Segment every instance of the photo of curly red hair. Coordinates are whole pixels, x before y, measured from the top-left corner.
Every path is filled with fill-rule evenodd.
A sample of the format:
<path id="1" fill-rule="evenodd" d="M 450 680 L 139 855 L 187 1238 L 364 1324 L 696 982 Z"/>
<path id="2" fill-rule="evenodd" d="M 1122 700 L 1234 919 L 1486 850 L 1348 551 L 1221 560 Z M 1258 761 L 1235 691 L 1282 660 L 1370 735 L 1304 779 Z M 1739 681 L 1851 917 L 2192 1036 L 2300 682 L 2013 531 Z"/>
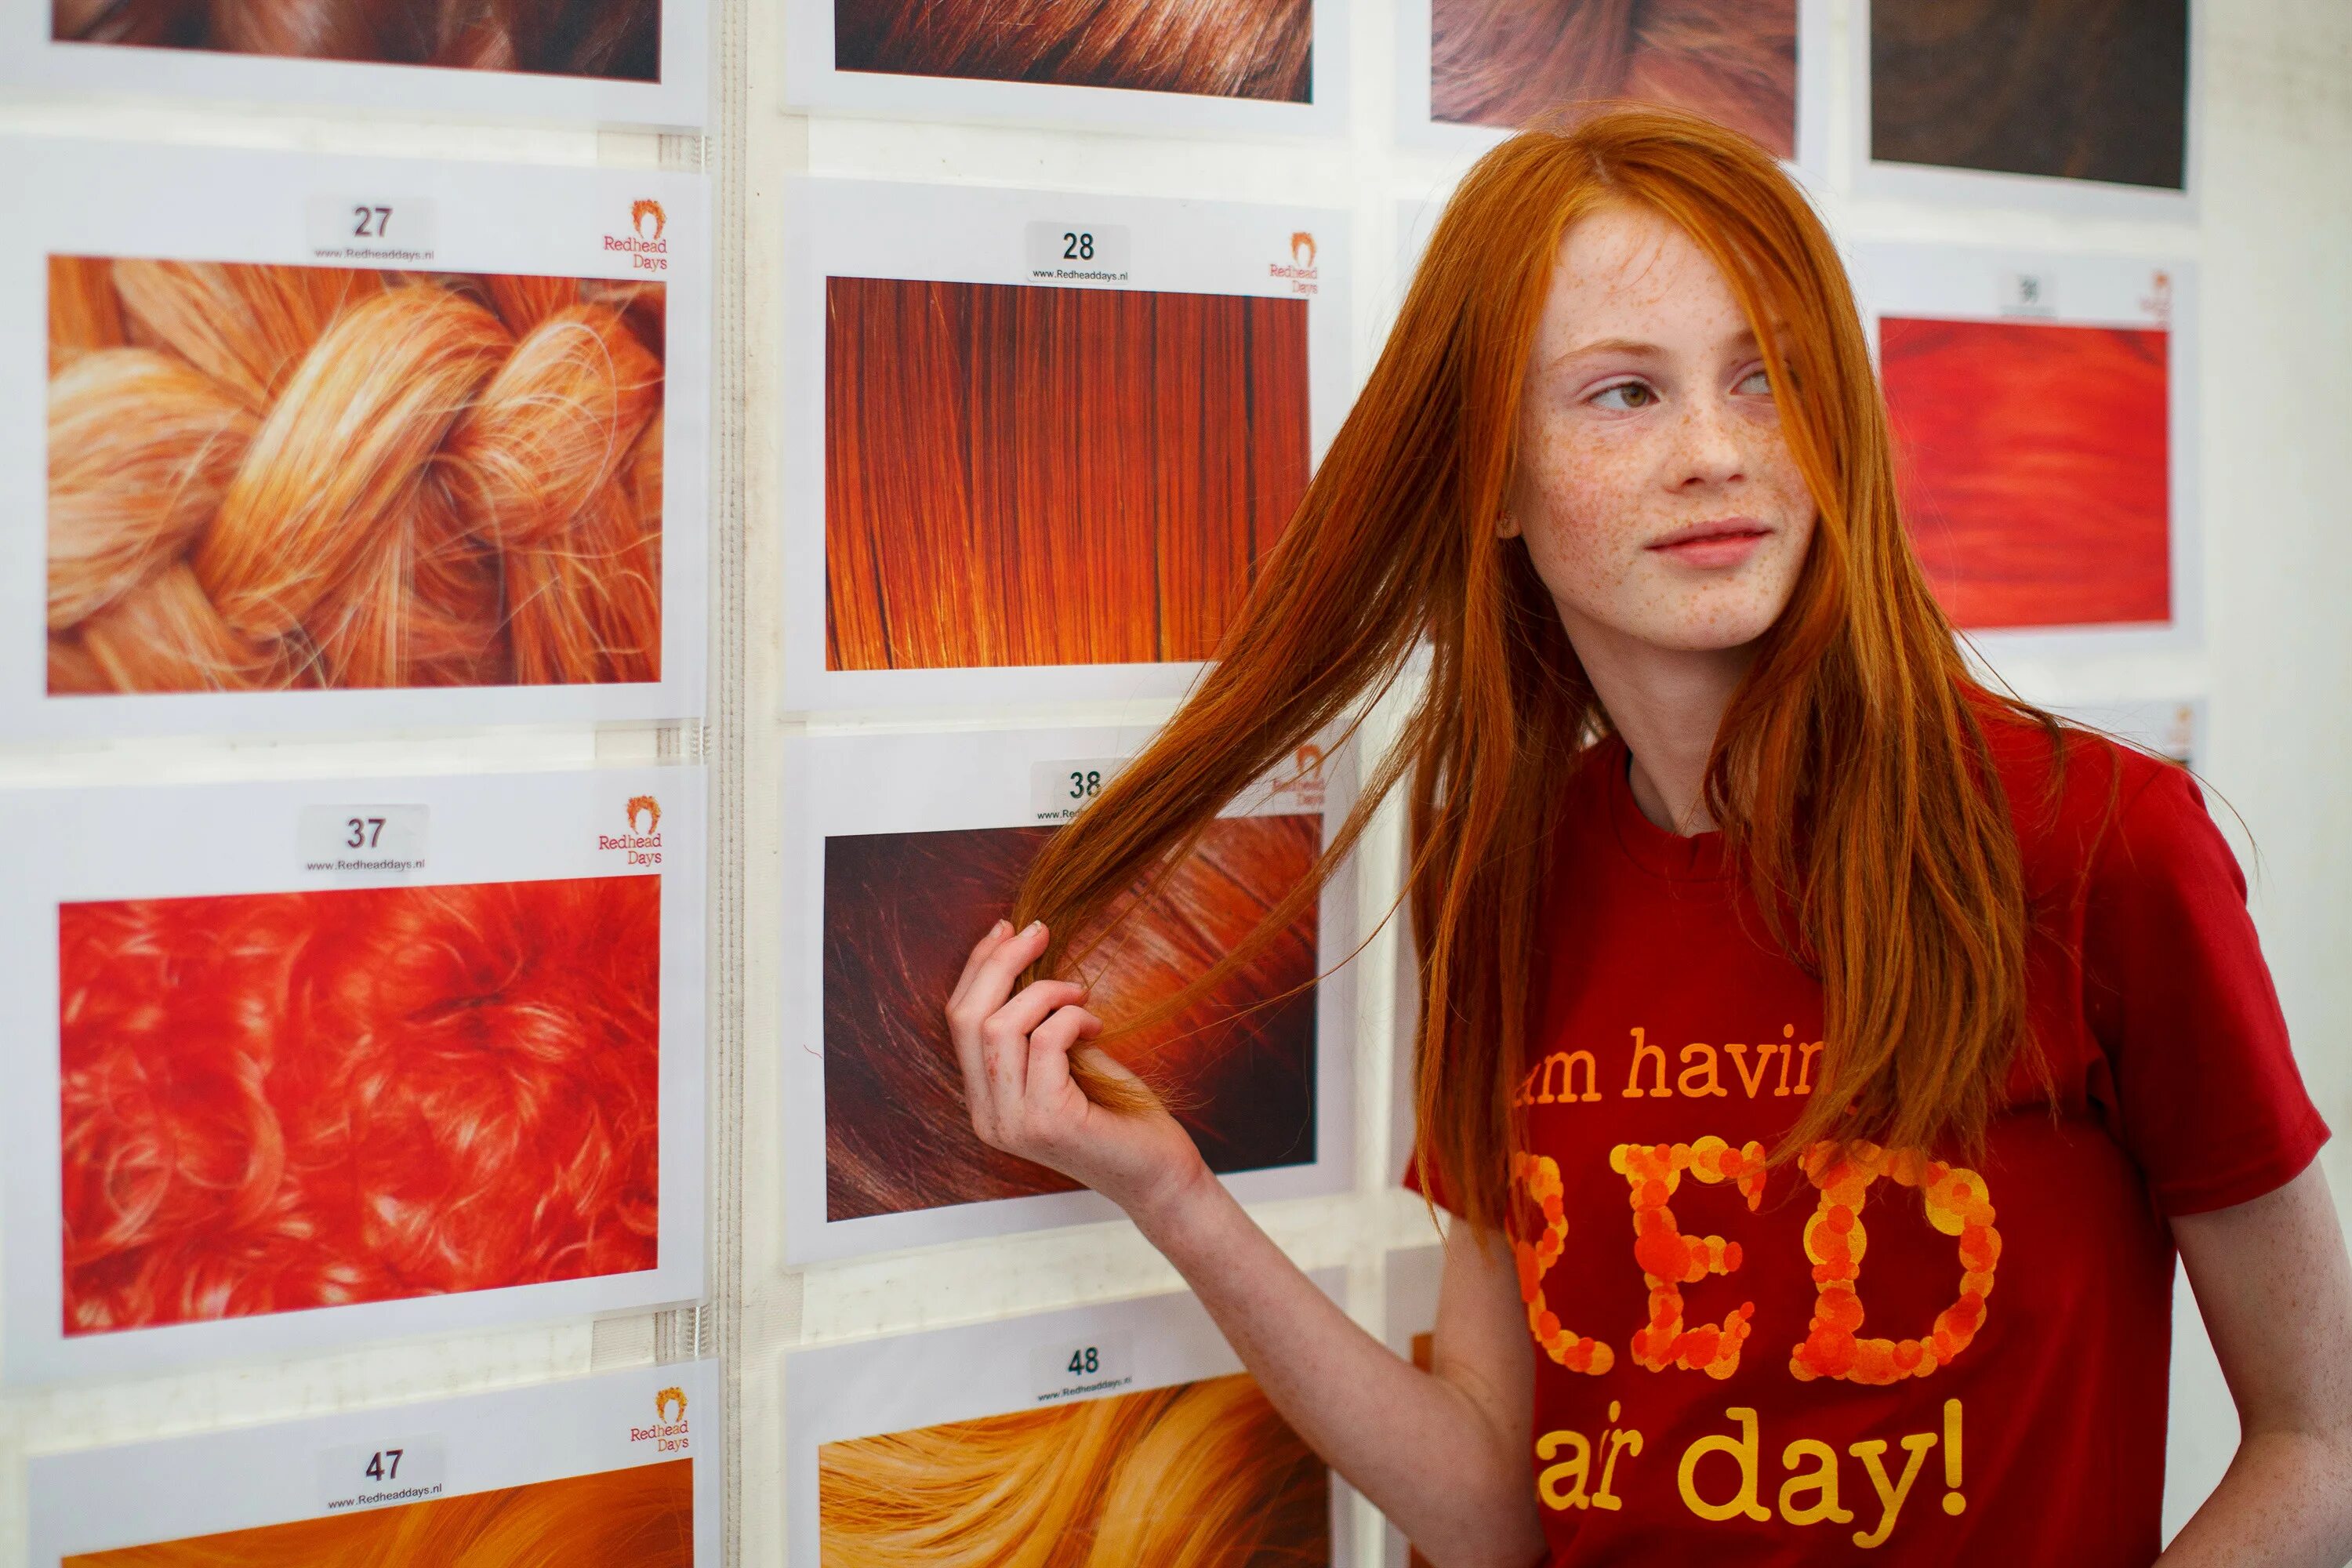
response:
<path id="1" fill-rule="evenodd" d="M 63 1568 L 486 1568 L 491 1565 L 627 1564 L 631 1568 L 691 1568 L 695 1561 L 692 1459 L 678 1459 L 587 1475 L 167 1542 L 66 1556 Z"/>
<path id="2" fill-rule="evenodd" d="M 62 41 L 646 81 L 659 79 L 661 0 L 52 0 L 52 37 Z"/>
<path id="3" fill-rule="evenodd" d="M 656 1268 L 658 1238 L 660 879 L 623 877 L 65 903 L 58 910 L 63 1316 L 68 1336 L 635 1272 Z"/>
<path id="4" fill-rule="evenodd" d="M 652 682 L 661 679 L 664 299 L 660 283 L 56 256 L 48 264 L 47 689 L 54 694 Z"/>
<path id="5" fill-rule="evenodd" d="M 1072 1189 L 1076 1184 L 1053 1172 L 983 1144 L 972 1131 L 940 1010 L 971 943 L 1004 913 L 1036 850 L 1057 828 L 1036 826 L 828 837 L 825 843 L 824 991 L 827 1219 L 838 1220 Z M 1247 967 L 1178 1016 L 1109 1041 L 1106 1047 L 1161 1091 L 1219 1173 L 1311 1162 L 1316 1156 L 1318 905 L 1311 901 Z M 1176 990 L 1258 925 L 1311 867 L 1323 843 L 1319 815 L 1219 818 L 1160 889 L 1086 961 L 1095 1006 L 1111 1028 Z"/>
<path id="6" fill-rule="evenodd" d="M 1321 1568 L 1331 1562 L 1329 1471 L 1274 1409 L 1253 1378 L 1238 1375 L 824 1445 L 819 1449 L 820 1554 L 826 1568 Z"/>

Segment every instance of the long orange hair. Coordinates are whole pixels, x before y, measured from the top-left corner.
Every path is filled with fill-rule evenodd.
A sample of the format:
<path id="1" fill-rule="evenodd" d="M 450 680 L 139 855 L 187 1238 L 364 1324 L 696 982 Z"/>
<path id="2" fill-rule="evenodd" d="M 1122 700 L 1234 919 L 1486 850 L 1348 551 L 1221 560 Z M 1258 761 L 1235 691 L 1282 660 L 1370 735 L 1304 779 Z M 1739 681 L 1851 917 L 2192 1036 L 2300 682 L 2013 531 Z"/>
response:
<path id="1" fill-rule="evenodd" d="M 1506 1218 L 1511 1088 L 1521 1068 L 1540 900 L 1556 865 L 1549 843 L 1564 783 L 1608 721 L 1521 542 L 1496 533 L 1517 452 L 1525 370 L 1564 232 L 1607 203 L 1641 204 L 1676 224 L 1719 265 L 1760 342 L 1787 440 L 1821 514 L 1801 579 L 1725 712 L 1706 779 L 1706 804 L 1755 889 L 1770 935 L 1822 981 L 1827 1078 L 1775 1152 L 1782 1158 L 1828 1134 L 1907 1145 L 1981 1137 L 2023 1038 L 2026 914 L 2019 851 L 1981 725 L 2037 717 L 1974 683 L 1906 542 L 1896 503 L 1886 423 L 1849 283 L 1822 223 L 1766 149 L 1741 134 L 1675 110 L 1616 108 L 1509 139 L 1473 167 L 1443 215 L 1380 360 L 1207 676 L 1156 740 L 1032 865 L 1018 918 L 1044 917 L 1056 934 L 1040 969 L 1064 972 L 1085 955 L 1069 942 L 1139 879 L 1162 871 L 1234 794 L 1310 734 L 1349 724 L 1363 698 L 1393 686 L 1418 644 L 1430 649 L 1427 684 L 1298 899 L 1334 871 L 1392 788 L 1411 780 L 1407 896 L 1422 948 L 1417 1153 L 1475 1226 Z M 1108 1105 L 1133 1099 L 1090 1070 L 1081 1081 Z"/>

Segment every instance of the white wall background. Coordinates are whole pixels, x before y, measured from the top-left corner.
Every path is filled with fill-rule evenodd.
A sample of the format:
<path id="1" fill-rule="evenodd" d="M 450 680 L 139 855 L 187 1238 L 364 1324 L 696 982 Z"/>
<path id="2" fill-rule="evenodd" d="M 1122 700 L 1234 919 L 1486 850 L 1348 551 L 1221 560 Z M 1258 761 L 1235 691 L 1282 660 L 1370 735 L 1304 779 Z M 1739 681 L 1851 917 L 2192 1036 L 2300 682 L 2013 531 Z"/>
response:
<path id="1" fill-rule="evenodd" d="M 1172 1287 L 1174 1276 L 1126 1226 L 1106 1226 L 788 1270 L 782 1268 L 777 1110 L 780 689 L 776 331 L 781 179 L 804 173 L 1353 206 L 1359 373 L 1377 350 L 1397 293 L 1397 203 L 1443 194 L 1460 161 L 1396 148 L 1391 0 L 1355 0 L 1350 48 L 1354 108 L 1344 141 L 1245 142 L 793 116 L 782 111 L 782 28 L 778 0 L 720 0 L 720 110 L 702 148 L 641 134 L 467 128 L 275 113 L 0 102 L 0 129 L 263 146 L 642 167 L 701 158 L 740 250 L 719 281 L 718 423 L 742 437 L 715 477 L 713 697 L 718 906 L 711 929 L 718 1118 L 741 1118 L 715 1170 L 714 1329 L 732 1363 L 730 1494 L 741 1563 L 782 1563 L 781 1383 L 792 1348 Z M 2204 0 L 2201 11 L 2202 209 L 2196 229 L 1979 208 L 1958 211 L 1853 199 L 1850 0 L 1831 0 L 1831 163 L 1822 201 L 1842 239 L 1970 240 L 2193 258 L 2200 266 L 2206 639 L 2197 653 L 2003 668 L 2027 696 L 2051 702 L 2203 695 L 2210 705 L 2205 774 L 2252 829 L 2255 910 L 2312 1091 L 2334 1127 L 2352 1124 L 2352 485 L 2344 468 L 2352 420 L 2352 9 L 2338 0 Z M 647 1317 L 487 1335 L 118 1386 L 0 1398 L 0 1563 L 22 1552 L 25 1454 L 541 1380 L 677 1352 L 695 1321 Z M 1428 1236 L 1421 1209 L 1391 1188 L 1399 1162 L 1387 1115 L 1394 952 L 1384 941 L 1360 961 L 1359 1186 L 1354 1195 L 1265 1205 L 1259 1217 L 1302 1264 L 1347 1268 L 1353 1309 L 1378 1330 L 1383 1248 Z M 2236 1434 L 2227 1394 L 2183 1300 L 2167 1528 L 2175 1529 L 2221 1472 Z M 206 742 L 39 756 L 0 736 L 0 784 L 269 767 Z M 588 730 L 403 740 L 399 753 L 440 767 L 524 750 L 551 762 L 650 754 L 647 733 Z M 1395 876 L 1394 834 L 1366 856 L 1366 907 L 1383 907 Z M 2340 1142 L 2324 1156 L 2338 1193 L 2352 1195 L 2352 1148 Z M 1132 721 L 1157 715 L 1133 708 L 1056 712 L 1055 718 Z"/>

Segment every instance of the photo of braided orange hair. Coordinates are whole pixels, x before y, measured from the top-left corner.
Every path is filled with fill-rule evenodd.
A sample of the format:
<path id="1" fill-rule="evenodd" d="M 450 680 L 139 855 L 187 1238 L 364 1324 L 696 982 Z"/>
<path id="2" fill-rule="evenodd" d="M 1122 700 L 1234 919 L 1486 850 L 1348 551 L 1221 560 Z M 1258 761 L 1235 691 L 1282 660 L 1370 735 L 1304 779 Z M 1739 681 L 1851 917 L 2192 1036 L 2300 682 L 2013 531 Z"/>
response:
<path id="1" fill-rule="evenodd" d="M 654 682 L 660 679 L 665 296 L 660 283 L 56 256 L 49 259 L 47 689 L 53 694 Z"/>
<path id="2" fill-rule="evenodd" d="M 461 1568 L 626 1564 L 631 1568 L 691 1568 L 695 1561 L 692 1459 L 680 1459 L 374 1510 L 68 1556 L 63 1568 Z"/>
<path id="3" fill-rule="evenodd" d="M 661 0 L 52 0 L 52 38 L 61 41 L 194 49 L 257 55 L 652 81 L 659 78 Z"/>
<path id="4" fill-rule="evenodd" d="M 660 879 L 624 877 L 65 903 L 58 908 L 58 1034 L 63 1331 L 69 1336 L 654 1269 L 658 1246 Z"/>
<path id="5" fill-rule="evenodd" d="M 824 1445 L 819 1449 L 820 1552 L 825 1568 L 1304 1568 L 1331 1562 L 1328 1470 L 1274 1410 L 1253 1378 L 1238 1375 Z"/>

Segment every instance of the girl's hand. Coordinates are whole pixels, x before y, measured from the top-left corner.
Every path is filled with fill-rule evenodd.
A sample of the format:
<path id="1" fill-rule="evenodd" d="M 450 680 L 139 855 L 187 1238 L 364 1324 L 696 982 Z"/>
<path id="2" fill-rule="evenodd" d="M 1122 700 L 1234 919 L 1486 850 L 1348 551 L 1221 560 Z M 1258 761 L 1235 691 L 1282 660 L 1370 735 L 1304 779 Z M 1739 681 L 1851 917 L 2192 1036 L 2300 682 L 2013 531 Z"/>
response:
<path id="1" fill-rule="evenodd" d="M 1017 932 L 1002 921 L 974 948 L 945 1010 L 949 1029 L 963 1072 L 974 1131 L 990 1146 L 1049 1167 L 1104 1194 L 1139 1219 L 1169 1206 L 1208 1175 L 1192 1140 L 1155 1098 L 1142 1113 L 1115 1112 L 1089 1100 L 1071 1076 L 1073 1054 L 1094 1071 L 1142 1087 L 1139 1080 L 1090 1042 L 1102 1031 L 1102 1022 L 1084 1007 L 1085 987 L 1061 981 L 1038 981 L 1013 994 L 1016 979 L 1047 947 L 1048 932 L 1041 921 Z"/>

